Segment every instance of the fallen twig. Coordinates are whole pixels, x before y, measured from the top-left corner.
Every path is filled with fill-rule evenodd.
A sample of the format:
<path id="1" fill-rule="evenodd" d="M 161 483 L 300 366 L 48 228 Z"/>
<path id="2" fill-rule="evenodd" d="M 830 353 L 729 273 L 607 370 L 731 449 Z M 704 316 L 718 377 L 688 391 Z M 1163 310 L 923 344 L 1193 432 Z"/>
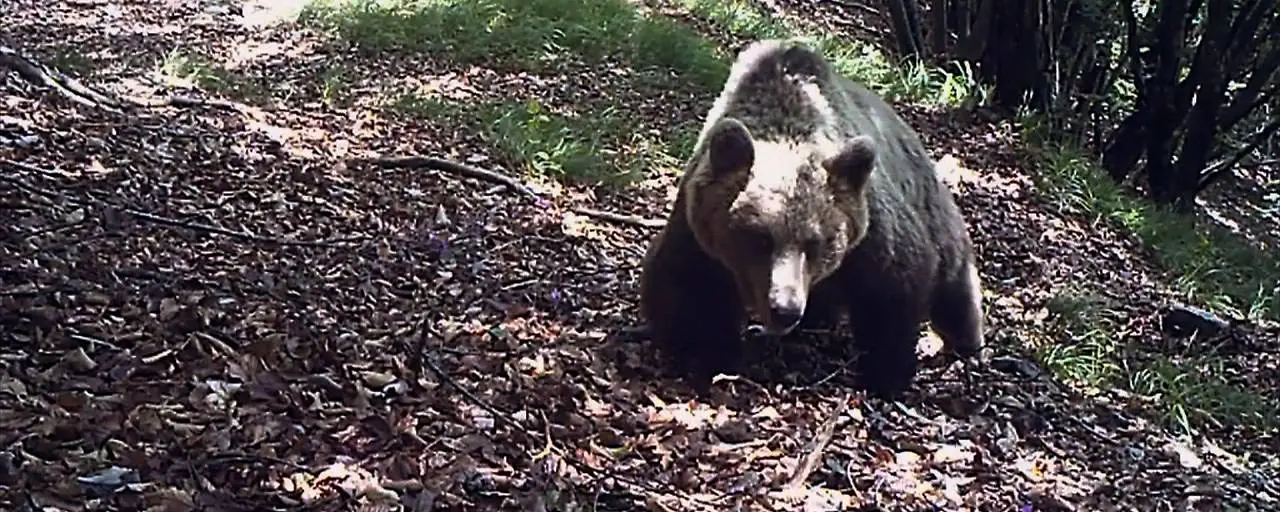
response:
<path id="1" fill-rule="evenodd" d="M 541 198 L 538 193 L 517 179 L 498 172 L 440 158 L 421 156 L 404 156 L 400 157 L 390 157 L 354 158 L 353 163 L 369 164 L 384 168 L 415 169 L 428 169 L 455 174 L 507 187 L 526 197 Z M 645 228 L 660 228 L 665 225 L 665 221 L 621 214 L 587 208 L 574 208 L 574 213 L 611 222 Z"/>
<path id="2" fill-rule="evenodd" d="M 823 453 L 832 440 L 835 424 L 845 411 L 851 398 L 851 394 L 846 392 L 839 401 L 835 409 L 824 422 L 804 449 L 804 455 L 799 459 L 791 477 L 783 488 L 783 492 L 793 492 L 799 489 L 807 480 L 810 475 L 816 468 L 821 460 Z"/>
<path id="3" fill-rule="evenodd" d="M 154 99 L 138 98 L 125 96 L 125 99 L 135 106 L 152 108 L 161 107 L 189 108 L 206 107 L 228 110 L 239 110 L 241 105 L 235 102 L 223 100 L 193 98 L 181 95 L 173 95 L 171 96 Z"/>
<path id="4" fill-rule="evenodd" d="M 119 103 L 106 95 L 84 85 L 77 80 L 27 57 L 23 56 L 17 51 L 7 46 L 0 45 L 0 64 L 12 70 L 27 81 L 37 85 L 51 88 L 72 101 L 85 106 L 101 108 L 119 114 Z"/>
<path id="5" fill-rule="evenodd" d="M 586 208 L 575 208 L 573 212 L 583 215 L 611 222 L 646 228 L 661 228 L 666 225 L 664 220 L 647 218 L 636 216 L 626 215 L 610 212 Z"/>
<path id="6" fill-rule="evenodd" d="M 234 102 L 222 100 L 206 100 L 177 95 L 156 99 L 137 98 L 127 96 L 117 99 L 84 84 L 76 79 L 26 56 L 7 46 L 0 45 L 0 64 L 12 70 L 27 81 L 37 85 L 50 88 L 76 103 L 86 106 L 101 108 L 114 113 L 121 113 L 121 108 L 126 106 L 150 108 L 163 107 L 189 108 L 198 107 L 208 107 L 229 110 L 238 110 L 241 106 Z"/>
<path id="7" fill-rule="evenodd" d="M 318 247 L 336 248 L 341 244 L 363 241 L 366 237 L 352 237 L 318 241 L 289 239 L 255 234 L 247 231 L 235 231 L 217 226 L 175 219 L 116 204 L 96 197 L 81 198 L 68 195 L 34 186 L 12 176 L 0 175 L 0 180 L 30 193 L 53 199 L 62 199 L 83 206 L 106 206 L 156 224 L 227 236 L 253 242 L 289 246 Z M 51 176 L 57 176 L 52 172 L 27 164 L 6 159 L 0 159 L 0 163 L 15 169 Z"/>
<path id="8" fill-rule="evenodd" d="M 449 160 L 431 157 L 419 156 L 356 158 L 352 162 L 370 164 L 385 168 L 428 169 L 451 173 L 505 186 L 527 197 L 538 198 L 539 194 L 516 179 L 496 172 Z"/>

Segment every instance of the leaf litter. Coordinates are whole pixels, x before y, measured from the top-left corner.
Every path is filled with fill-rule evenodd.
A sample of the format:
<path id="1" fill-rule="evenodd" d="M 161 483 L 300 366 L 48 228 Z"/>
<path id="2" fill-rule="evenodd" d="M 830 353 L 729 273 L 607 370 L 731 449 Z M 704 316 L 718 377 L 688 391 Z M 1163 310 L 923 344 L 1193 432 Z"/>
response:
<path id="1" fill-rule="evenodd" d="M 634 324 L 637 265 L 653 229 L 579 213 L 585 209 L 653 218 L 665 211 L 671 177 L 623 194 L 562 185 L 532 197 L 481 177 L 372 165 L 360 155 L 428 155 L 500 170 L 484 140 L 449 120 L 414 123 L 361 106 L 329 106 L 301 87 L 287 98 L 218 99 L 194 89 L 151 108 L 94 109 L 5 72 L 0 136 L 0 211 L 6 213 L 0 272 L 0 501 L 14 510 L 403 510 L 504 509 L 569 510 L 835 509 L 944 510 L 1263 510 L 1276 506 L 1275 439 L 1263 435 L 1178 438 L 1149 423 L 1118 395 L 1085 396 L 1048 378 L 1019 345 L 1047 333 L 1043 307 L 1064 282 L 1087 280 L 1116 293 L 1135 340 L 1151 339 L 1157 307 L 1171 295 L 1131 237 L 1062 212 L 1035 193 L 1010 128 L 909 105 L 898 106 L 960 179 L 951 181 L 971 222 L 990 292 L 993 342 L 1003 354 L 989 368 L 928 367 L 911 395 L 896 405 L 844 395 L 839 364 L 786 370 L 796 386 L 726 378 L 703 403 L 658 367 L 648 345 L 617 334 Z M 207 2 L 58 5 L 17 2 L 9 9 L 15 38 L 36 62 L 91 39 L 85 27 L 107 22 L 160 27 L 198 13 L 200 32 L 163 31 L 164 45 L 127 36 L 83 47 L 100 53 L 88 83 L 123 95 L 164 96 L 164 85 L 138 85 L 143 61 L 162 58 L 159 48 L 200 42 L 224 52 L 236 44 L 308 41 L 288 62 L 244 65 L 264 82 L 295 83 L 330 62 L 351 62 L 373 83 L 397 69 L 447 69 L 447 65 L 345 55 L 293 27 L 245 28 L 233 13 Z M 452 69 L 472 95 L 500 97 L 522 90 L 570 108 L 597 98 L 628 98 L 664 129 L 698 121 L 698 101 L 664 109 L 665 94 L 602 78 L 594 95 L 549 77 L 507 75 L 497 69 Z"/>

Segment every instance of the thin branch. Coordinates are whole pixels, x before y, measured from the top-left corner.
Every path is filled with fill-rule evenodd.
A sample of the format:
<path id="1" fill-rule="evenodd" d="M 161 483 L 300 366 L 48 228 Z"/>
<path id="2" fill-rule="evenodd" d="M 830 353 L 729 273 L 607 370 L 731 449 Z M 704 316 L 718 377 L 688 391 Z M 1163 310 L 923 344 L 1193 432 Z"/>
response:
<path id="1" fill-rule="evenodd" d="M 255 234 L 247 231 L 235 231 L 225 228 L 202 223 L 183 221 L 124 206 L 92 196 L 85 198 L 75 197 L 34 186 L 12 176 L 0 175 L 0 180 L 30 193 L 52 199 L 61 199 L 83 206 L 105 206 L 127 213 L 143 220 L 162 225 L 221 235 L 253 242 L 289 246 L 318 247 L 336 248 L 341 244 L 359 242 L 367 237 L 352 237 L 318 241 L 289 239 Z M 51 176 L 56 175 L 49 171 L 27 164 L 6 159 L 0 159 L 0 163 L 19 170 Z"/>
<path id="2" fill-rule="evenodd" d="M 645 228 L 655 228 L 659 229 L 665 226 L 665 221 L 660 219 L 654 219 L 637 216 L 619 214 L 611 212 L 604 211 L 586 208 L 575 208 L 573 212 L 583 215 L 611 222 Z"/>
<path id="3" fill-rule="evenodd" d="M 191 108 L 206 107 L 218 109 L 236 111 L 241 110 L 242 105 L 232 101 L 209 99 L 202 99 L 181 95 L 171 95 L 171 96 L 155 99 L 138 98 L 126 96 L 125 99 L 135 106 L 150 108 L 166 107 L 183 108 Z"/>
<path id="4" fill-rule="evenodd" d="M 50 88 L 79 105 L 100 108 L 113 113 L 122 113 L 121 107 L 161 108 L 159 107 L 192 108 L 204 107 L 234 111 L 242 110 L 243 105 L 232 101 L 209 99 L 202 99 L 181 95 L 175 95 L 154 99 L 126 96 L 117 99 L 84 84 L 76 79 L 26 56 L 7 46 L 0 45 L 0 65 L 12 70 L 27 81 L 36 85 Z"/>
<path id="5" fill-rule="evenodd" d="M 426 169 L 444 172 L 503 186 L 529 198 L 540 199 L 541 195 L 517 179 L 501 173 L 445 159 L 417 155 L 413 156 L 358 158 L 351 160 L 352 163 L 373 165 L 381 168 L 392 169 Z M 610 222 L 644 228 L 662 228 L 665 224 L 664 220 L 627 215 L 587 208 L 574 208 L 573 212 L 586 216 Z"/>
<path id="6" fill-rule="evenodd" d="M 815 434 L 813 438 L 804 449 L 804 455 L 799 459 L 790 479 L 783 488 L 783 492 L 799 490 L 804 485 L 808 478 L 820 463 L 823 453 L 832 440 L 835 425 L 837 421 L 845 412 L 851 399 L 851 394 L 846 392 L 838 402 L 836 408 L 824 422 Z"/>
<path id="7" fill-rule="evenodd" d="M 0 65 L 12 70 L 29 82 L 53 89 L 65 97 L 76 103 L 86 106 L 100 108 L 115 113 L 120 113 L 118 102 L 111 98 L 84 85 L 77 80 L 22 55 L 15 50 L 7 46 L 0 45 Z"/>
<path id="8" fill-rule="evenodd" d="M 419 156 L 356 158 L 352 162 L 370 164 L 383 168 L 422 169 L 430 169 L 454 174 L 504 186 L 527 197 L 536 198 L 540 197 L 538 193 L 516 179 L 494 171 L 487 170 L 461 163 L 439 158 Z"/>

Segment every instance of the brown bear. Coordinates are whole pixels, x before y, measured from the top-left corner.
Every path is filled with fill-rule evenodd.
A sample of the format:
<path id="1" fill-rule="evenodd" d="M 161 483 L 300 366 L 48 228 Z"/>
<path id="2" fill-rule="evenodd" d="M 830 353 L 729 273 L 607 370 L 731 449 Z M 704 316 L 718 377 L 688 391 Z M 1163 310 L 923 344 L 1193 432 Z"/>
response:
<path id="1" fill-rule="evenodd" d="M 895 398 L 910 385 L 919 367 L 915 352 L 921 325 L 927 319 L 951 353 L 968 358 L 982 349 L 984 328 L 980 284 L 965 220 L 914 130 L 878 95 L 836 72 L 819 53 L 801 44 L 777 39 L 753 42 L 737 56 L 724 87 L 707 116 L 692 156 L 687 161 L 668 222 L 649 246 L 642 269 L 640 309 L 655 343 L 690 377 L 693 387 L 704 392 L 715 374 L 741 370 L 743 328 L 750 313 L 773 335 L 789 334 L 797 325 L 830 322 L 847 313 L 860 354 L 856 368 L 862 387 L 875 396 Z"/>

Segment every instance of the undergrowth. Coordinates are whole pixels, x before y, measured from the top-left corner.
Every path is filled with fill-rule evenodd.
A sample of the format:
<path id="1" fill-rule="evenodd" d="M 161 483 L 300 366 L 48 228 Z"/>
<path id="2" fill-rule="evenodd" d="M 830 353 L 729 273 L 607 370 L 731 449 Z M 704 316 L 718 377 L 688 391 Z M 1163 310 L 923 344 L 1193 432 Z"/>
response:
<path id="1" fill-rule="evenodd" d="M 1030 164 L 1040 171 L 1032 174 L 1041 192 L 1063 211 L 1099 222 L 1109 222 L 1131 233 L 1149 247 L 1183 299 L 1222 314 L 1254 322 L 1278 320 L 1274 288 L 1280 280 L 1280 264 L 1257 247 L 1215 226 L 1208 226 L 1132 195 L 1113 182 L 1084 152 L 1053 140 L 1036 118 L 1023 118 L 1025 142 Z M 1265 429 L 1276 427 L 1280 406 L 1272 399 L 1236 383 L 1218 355 L 1198 349 L 1196 354 L 1131 353 L 1120 349 L 1115 323 L 1107 319 L 1107 305 L 1084 290 L 1066 290 L 1050 306 L 1070 343 L 1039 351 L 1042 362 L 1060 377 L 1096 388 L 1118 388 L 1160 402 L 1161 416 L 1169 426 L 1191 433 L 1206 424 L 1244 425 Z"/>
<path id="2" fill-rule="evenodd" d="M 198 53 L 175 50 L 168 53 L 159 65 L 159 73 L 169 81 L 182 86 L 192 86 L 211 91 L 217 91 L 232 97 L 243 99 L 266 96 L 268 89 L 257 83 L 248 75 L 227 69 L 214 59 Z"/>

